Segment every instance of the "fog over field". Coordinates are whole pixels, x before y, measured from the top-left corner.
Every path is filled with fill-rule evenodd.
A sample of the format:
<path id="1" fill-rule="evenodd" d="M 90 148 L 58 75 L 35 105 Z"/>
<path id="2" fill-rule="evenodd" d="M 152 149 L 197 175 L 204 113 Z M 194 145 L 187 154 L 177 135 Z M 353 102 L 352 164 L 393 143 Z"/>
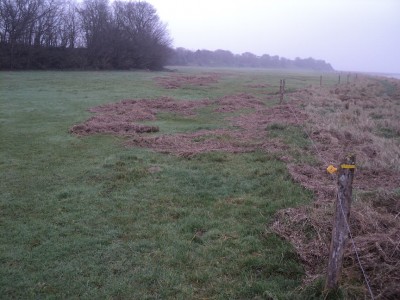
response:
<path id="1" fill-rule="evenodd" d="M 277 55 L 291 59 L 311 57 L 326 60 L 337 70 L 390 73 L 400 73 L 400 0 L 339 0 L 335 1 L 323 0 L 217 0 L 147 0 L 156 8 L 161 20 L 167 23 L 174 47 L 183 47 L 191 50 L 204 49 L 212 50 L 223 49 L 238 54 L 248 51 L 258 55 L 266 54 Z"/>

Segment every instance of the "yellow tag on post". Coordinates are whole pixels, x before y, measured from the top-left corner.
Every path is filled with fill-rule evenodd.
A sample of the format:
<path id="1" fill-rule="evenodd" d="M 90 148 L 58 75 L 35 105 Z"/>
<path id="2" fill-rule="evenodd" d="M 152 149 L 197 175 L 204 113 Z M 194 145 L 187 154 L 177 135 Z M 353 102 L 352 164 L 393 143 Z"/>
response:
<path id="1" fill-rule="evenodd" d="M 327 169 L 327 172 L 331 174 L 333 174 L 337 172 L 337 167 L 336 169 L 333 165 L 329 165 Z"/>
<path id="2" fill-rule="evenodd" d="M 341 167 L 343 169 L 354 169 L 357 167 L 354 165 L 342 164 Z"/>

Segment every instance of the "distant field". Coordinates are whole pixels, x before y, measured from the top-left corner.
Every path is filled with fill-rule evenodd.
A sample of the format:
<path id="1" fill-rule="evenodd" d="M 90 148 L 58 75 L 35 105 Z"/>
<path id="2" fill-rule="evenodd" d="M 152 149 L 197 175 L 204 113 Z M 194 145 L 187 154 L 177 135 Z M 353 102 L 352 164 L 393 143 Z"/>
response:
<path id="1" fill-rule="evenodd" d="M 301 289 L 306 271 L 295 248 L 270 228 L 279 210 L 309 204 L 314 199 L 313 190 L 304 188 L 286 165 L 316 164 L 318 158 L 307 135 L 285 107 L 279 106 L 279 80 L 286 78 L 286 102 L 294 101 L 297 90 L 319 88 L 321 74 L 325 88 L 334 89 L 338 79 L 338 74 L 325 74 L 243 69 L 180 68 L 172 72 L 0 72 L 0 248 L 0 295 L 5 298 L 37 298 L 208 299 L 276 299 L 315 296 L 315 291 Z M 393 143 L 398 143 L 399 135 L 389 124 L 376 132 Z M 297 118 L 306 118 L 301 109 L 311 111 L 315 108 L 304 104 L 296 108 Z M 125 107 L 107 105 L 125 100 Z M 392 85 L 386 84 L 388 94 L 393 90 Z M 155 128 L 150 132 L 138 132 L 147 128 Z"/>

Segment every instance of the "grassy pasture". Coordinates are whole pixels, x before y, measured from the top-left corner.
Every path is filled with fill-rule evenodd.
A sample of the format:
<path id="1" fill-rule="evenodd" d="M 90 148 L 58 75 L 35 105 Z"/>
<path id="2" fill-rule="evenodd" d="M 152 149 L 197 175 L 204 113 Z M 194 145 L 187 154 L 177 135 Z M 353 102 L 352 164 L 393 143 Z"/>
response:
<path id="1" fill-rule="evenodd" d="M 123 138 L 106 135 L 79 137 L 68 134 L 68 128 L 91 117 L 87 108 L 124 99 L 170 97 L 177 99 L 213 99 L 234 93 L 247 93 L 261 98 L 279 90 L 279 79 L 285 76 L 288 91 L 318 83 L 320 74 L 256 70 L 227 70 L 181 68 L 177 74 L 195 74 L 205 72 L 222 72 L 220 82 L 207 86 L 187 86 L 177 89 L 165 89 L 155 83 L 154 77 L 167 76 L 171 73 L 130 72 L 0 72 L 0 298 L 50 298 L 195 299 L 295 298 L 304 273 L 298 258 L 289 244 L 270 232 L 268 226 L 277 210 L 307 203 L 312 199 L 311 193 L 292 182 L 284 164 L 271 155 L 264 153 L 232 154 L 220 152 L 200 154 L 190 159 L 157 153 L 148 150 L 123 147 Z M 225 121 L 207 109 L 200 109 L 195 119 L 190 120 L 171 114 L 160 114 L 154 123 L 162 133 L 193 131 L 202 128 L 224 128 Z M 284 143 L 305 147 L 309 141 L 293 128 L 271 128 L 277 137 L 285 133 Z M 325 75 L 326 84 L 335 84 L 336 75 Z M 274 105 L 280 100 L 277 94 L 267 105 Z M 265 83 L 269 85 L 260 89 L 248 86 Z"/>

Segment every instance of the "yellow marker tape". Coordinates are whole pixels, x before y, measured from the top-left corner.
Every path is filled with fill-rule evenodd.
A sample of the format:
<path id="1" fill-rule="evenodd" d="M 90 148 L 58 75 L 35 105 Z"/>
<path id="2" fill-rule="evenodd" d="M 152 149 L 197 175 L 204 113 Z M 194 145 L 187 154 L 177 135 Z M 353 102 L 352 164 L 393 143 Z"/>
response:
<path id="1" fill-rule="evenodd" d="M 357 167 L 354 165 L 342 164 L 341 167 L 343 169 L 354 169 Z"/>
<path id="2" fill-rule="evenodd" d="M 337 167 L 336 169 L 333 165 L 329 165 L 327 169 L 327 172 L 331 174 L 333 174 L 337 172 Z"/>

